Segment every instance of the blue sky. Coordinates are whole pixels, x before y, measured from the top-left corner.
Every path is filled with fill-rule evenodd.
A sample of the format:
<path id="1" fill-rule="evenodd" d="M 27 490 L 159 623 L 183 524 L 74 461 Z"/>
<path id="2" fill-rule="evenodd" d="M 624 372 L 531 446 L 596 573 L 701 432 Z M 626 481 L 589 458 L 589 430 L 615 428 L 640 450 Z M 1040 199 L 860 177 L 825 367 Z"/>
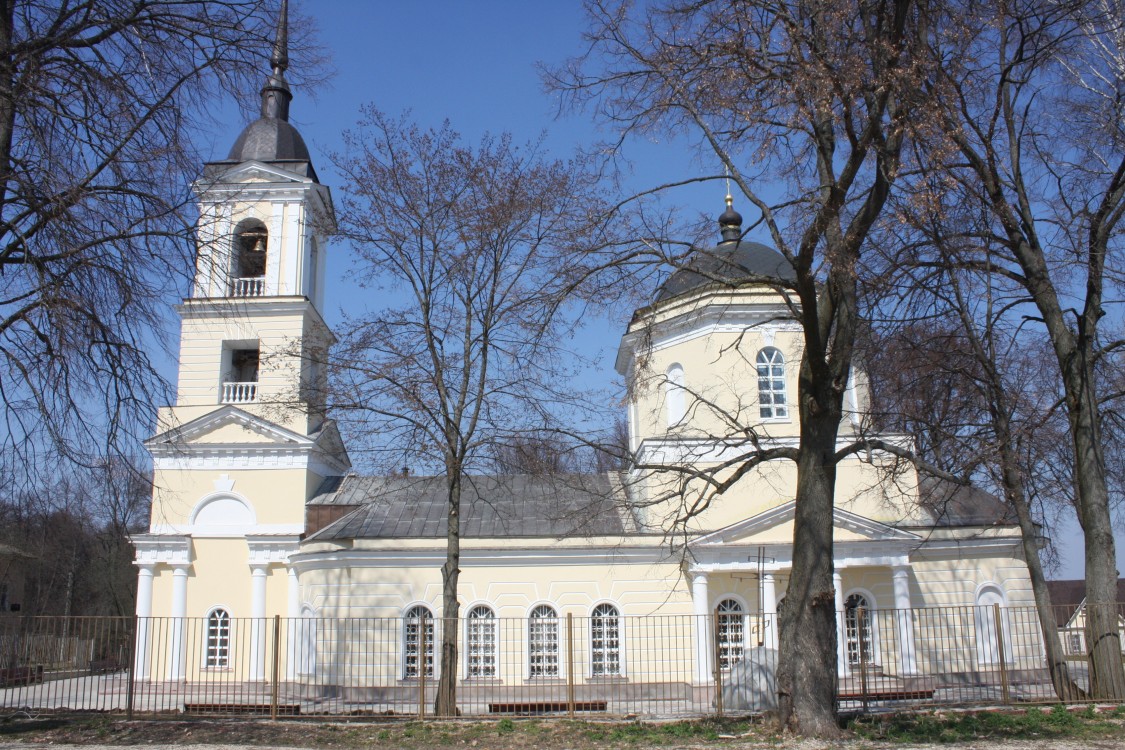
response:
<path id="1" fill-rule="evenodd" d="M 295 85 L 290 117 L 310 146 L 321 181 L 340 193 L 342 184 L 325 155 L 341 147 L 341 132 L 356 123 L 360 105 L 370 103 L 393 115 L 410 109 L 412 118 L 423 126 L 437 126 L 446 119 L 471 142 L 487 132 L 511 132 L 518 141 L 534 141 L 543 136 L 550 154 L 561 157 L 610 135 L 596 127 L 589 114 L 561 114 L 557 95 L 546 93 L 536 65 L 556 66 L 583 49 L 584 14 L 578 1 L 522 2 L 507 0 L 396 2 L 378 0 L 293 0 L 297 11 L 315 14 L 322 43 L 329 49 L 336 74 L 329 84 L 312 93 Z M 630 143 L 628 154 L 635 160 L 626 186 L 637 189 L 717 171 L 716 165 L 699 163 L 687 143 Z M 347 279 L 350 267 L 349 248 L 337 242 L 330 252 L 326 318 L 330 324 L 340 320 L 340 310 L 365 304 L 364 299 Z M 713 216 L 721 212 L 724 189 L 720 184 L 705 184 L 679 190 L 673 200 L 687 212 Z M 612 356 L 628 311 L 619 311 L 590 346 L 601 353 L 591 380 L 613 382 Z M 1064 565 L 1053 577 L 1069 578 L 1083 575 L 1079 531 L 1075 525 L 1052 529 L 1052 534 L 1064 544 Z M 244 124 L 232 105 L 229 122 L 219 122 L 203 151 L 212 158 L 223 158 Z M 1125 539 L 1119 541 L 1119 562 L 1125 549 Z M 294 70 L 290 78 L 299 82 L 301 72 Z"/>

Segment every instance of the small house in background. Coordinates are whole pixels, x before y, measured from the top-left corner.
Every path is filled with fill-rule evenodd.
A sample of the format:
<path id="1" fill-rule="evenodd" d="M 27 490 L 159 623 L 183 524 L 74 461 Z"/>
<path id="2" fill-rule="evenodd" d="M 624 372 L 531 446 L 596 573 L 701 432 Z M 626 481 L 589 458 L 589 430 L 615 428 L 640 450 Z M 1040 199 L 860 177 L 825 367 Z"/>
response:
<path id="1" fill-rule="evenodd" d="M 11 613 L 22 613 L 24 605 L 28 562 L 34 559 L 33 555 L 9 544 L 0 543 L 0 614 Z"/>
<path id="2" fill-rule="evenodd" d="M 1086 593 L 1084 580 L 1060 580 L 1047 582 L 1055 617 L 1065 652 L 1069 655 L 1083 655 L 1087 653 L 1085 634 Z M 1116 602 L 1125 602 L 1125 577 L 1118 580 Z M 1119 611 L 1119 629 L 1125 634 L 1125 619 Z M 1122 638 L 1123 650 L 1125 652 L 1125 638 Z"/>

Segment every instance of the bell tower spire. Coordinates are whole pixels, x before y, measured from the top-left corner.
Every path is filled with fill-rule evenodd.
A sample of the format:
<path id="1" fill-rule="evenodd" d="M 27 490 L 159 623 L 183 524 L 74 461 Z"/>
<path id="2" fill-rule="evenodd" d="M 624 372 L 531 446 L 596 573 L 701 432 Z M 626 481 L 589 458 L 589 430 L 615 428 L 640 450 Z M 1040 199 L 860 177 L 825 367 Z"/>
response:
<path id="1" fill-rule="evenodd" d="M 274 44 L 270 60 L 272 70 L 261 92 L 262 101 L 261 118 L 289 121 L 289 105 L 292 95 L 284 75 L 289 66 L 288 47 L 288 0 L 282 0 L 277 22 Z"/>

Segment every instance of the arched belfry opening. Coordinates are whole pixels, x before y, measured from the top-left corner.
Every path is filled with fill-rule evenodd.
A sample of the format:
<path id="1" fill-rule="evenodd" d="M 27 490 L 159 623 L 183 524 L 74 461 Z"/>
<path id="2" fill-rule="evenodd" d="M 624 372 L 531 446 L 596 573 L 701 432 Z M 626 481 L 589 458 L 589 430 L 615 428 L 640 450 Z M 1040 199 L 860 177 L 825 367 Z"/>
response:
<path id="1" fill-rule="evenodd" d="M 250 297 L 261 296 L 266 293 L 265 288 L 266 260 L 269 241 L 268 231 L 264 223 L 257 219 L 246 219 L 239 223 L 235 229 L 232 251 L 232 274 L 231 297 Z"/>

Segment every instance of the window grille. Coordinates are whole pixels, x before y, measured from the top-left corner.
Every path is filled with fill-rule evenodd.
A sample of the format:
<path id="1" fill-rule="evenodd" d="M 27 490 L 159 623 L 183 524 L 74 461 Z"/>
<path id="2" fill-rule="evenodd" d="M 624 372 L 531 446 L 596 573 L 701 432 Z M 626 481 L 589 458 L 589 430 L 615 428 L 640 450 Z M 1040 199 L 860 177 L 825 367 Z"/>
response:
<path id="1" fill-rule="evenodd" d="M 496 665 L 497 625 L 493 611 L 485 605 L 479 605 L 470 610 L 467 617 L 467 652 L 468 676 L 472 678 L 494 678 L 497 672 Z"/>
<path id="2" fill-rule="evenodd" d="M 594 608 L 591 619 L 591 651 L 592 673 L 595 676 L 621 675 L 621 632 L 619 612 L 612 604 L 601 604 Z"/>
<path id="3" fill-rule="evenodd" d="M 557 614 L 553 608 L 547 605 L 541 605 L 534 608 L 530 614 L 528 624 L 528 644 L 529 676 L 533 678 L 540 677 L 557 677 L 559 673 L 558 646 L 558 621 Z"/>
<path id="4" fill-rule="evenodd" d="M 717 639 L 719 667 L 724 670 L 729 670 L 733 664 L 741 660 L 743 656 L 745 633 L 745 619 L 743 607 L 737 600 L 728 598 L 720 601 L 716 609 L 717 623 Z"/>
<path id="5" fill-rule="evenodd" d="M 778 348 L 766 347 L 758 353 L 756 362 L 757 368 L 760 414 L 761 419 L 779 419 L 788 417 L 788 412 L 785 381 L 784 357 Z"/>
<path id="6" fill-rule="evenodd" d="M 223 609 L 215 609 L 208 616 L 207 621 L 205 667 L 210 668 L 228 668 L 230 664 L 230 641 L 231 627 L 229 613 Z"/>
<path id="7" fill-rule="evenodd" d="M 419 677 L 420 640 L 424 633 L 425 643 L 425 677 L 433 677 L 434 655 L 434 625 L 432 613 L 424 605 L 416 605 L 407 611 L 404 621 L 404 663 L 403 674 L 405 679 L 415 679 Z"/>

